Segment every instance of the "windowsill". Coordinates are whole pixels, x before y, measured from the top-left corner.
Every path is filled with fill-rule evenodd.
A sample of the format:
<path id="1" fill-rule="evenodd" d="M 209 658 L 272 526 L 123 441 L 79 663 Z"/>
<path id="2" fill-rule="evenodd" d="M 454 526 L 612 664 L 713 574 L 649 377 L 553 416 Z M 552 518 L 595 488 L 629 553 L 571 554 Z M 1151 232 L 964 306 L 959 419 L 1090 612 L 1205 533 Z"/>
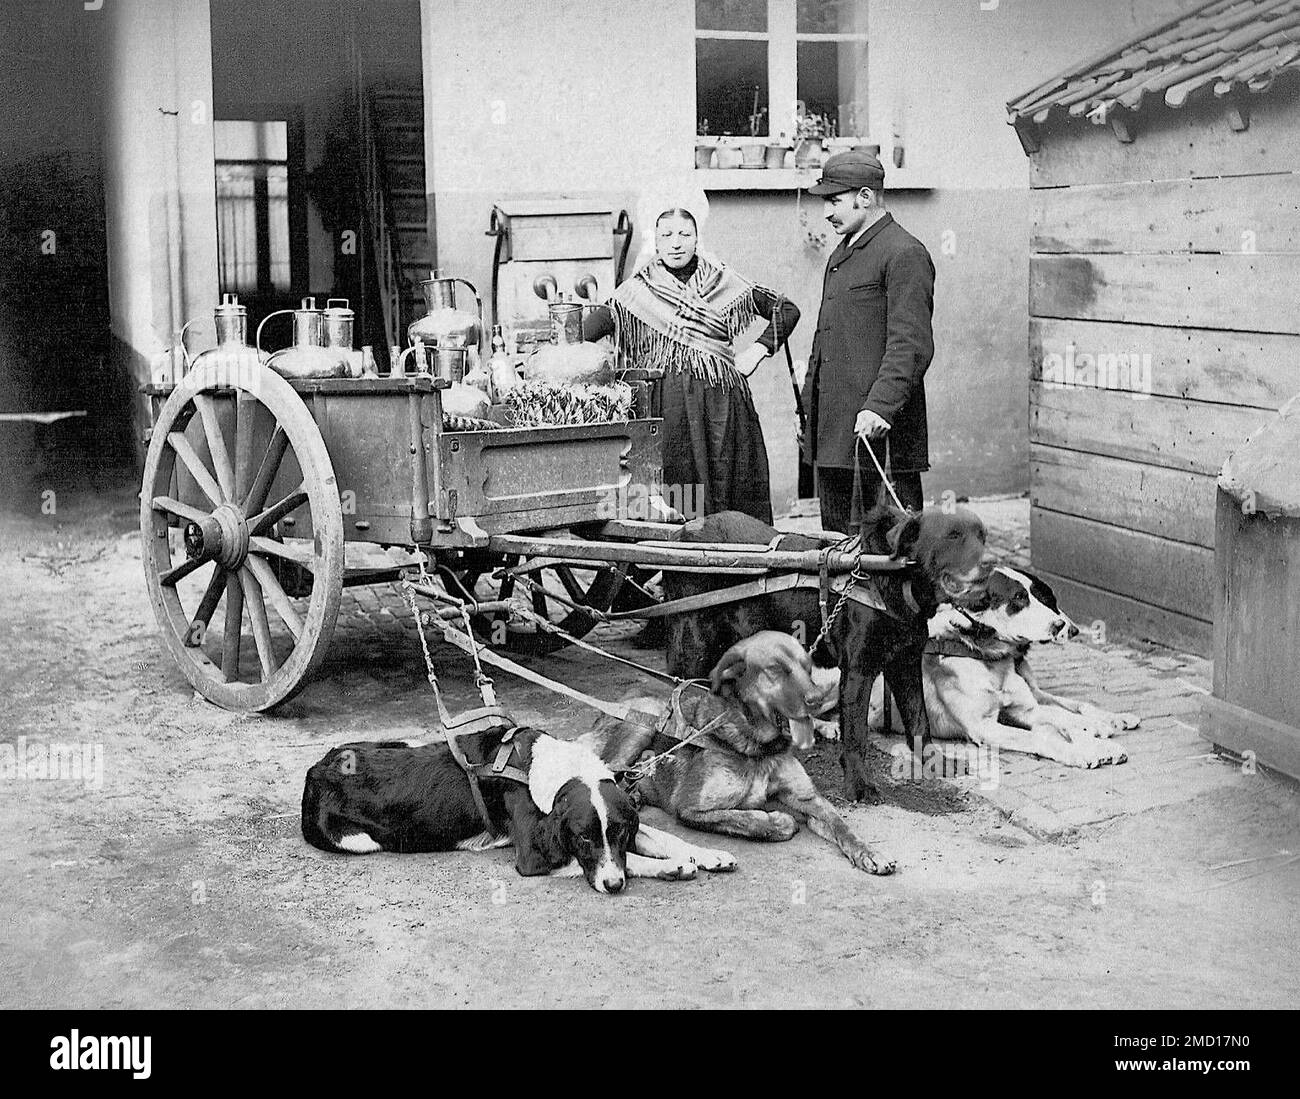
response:
<path id="1" fill-rule="evenodd" d="M 705 191 L 788 191 L 803 190 L 815 183 L 821 173 L 820 168 L 738 169 L 697 168 L 694 175 Z M 893 169 L 887 167 L 885 192 L 909 190 L 933 190 L 938 185 L 914 169 Z"/>

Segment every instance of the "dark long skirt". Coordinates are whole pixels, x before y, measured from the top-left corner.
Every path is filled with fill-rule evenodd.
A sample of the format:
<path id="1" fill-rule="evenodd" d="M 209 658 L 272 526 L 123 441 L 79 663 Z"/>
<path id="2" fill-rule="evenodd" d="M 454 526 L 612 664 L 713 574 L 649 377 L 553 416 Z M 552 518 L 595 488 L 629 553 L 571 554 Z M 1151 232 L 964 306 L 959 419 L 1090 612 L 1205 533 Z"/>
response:
<path id="1" fill-rule="evenodd" d="M 665 486 L 685 486 L 675 492 L 701 494 L 692 486 L 702 485 L 702 515 L 736 509 L 769 524 L 773 521 L 770 493 L 768 460 L 759 419 L 747 382 L 724 389 L 681 371 L 667 374 L 654 385 L 653 413 L 664 418 L 663 456 Z"/>

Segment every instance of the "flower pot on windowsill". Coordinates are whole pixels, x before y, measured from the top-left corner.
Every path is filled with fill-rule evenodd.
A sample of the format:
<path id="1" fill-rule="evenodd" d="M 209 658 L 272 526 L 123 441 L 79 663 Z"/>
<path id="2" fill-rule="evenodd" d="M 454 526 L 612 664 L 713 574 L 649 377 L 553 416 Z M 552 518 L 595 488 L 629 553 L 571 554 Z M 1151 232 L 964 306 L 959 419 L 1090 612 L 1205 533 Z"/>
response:
<path id="1" fill-rule="evenodd" d="M 697 144 L 695 147 L 695 167 L 698 169 L 705 169 L 710 168 L 712 164 L 715 147 L 710 144 Z"/>
<path id="2" fill-rule="evenodd" d="M 764 168 L 766 145 L 760 142 L 743 144 L 740 148 L 742 156 L 741 168 L 752 169 Z"/>
<path id="3" fill-rule="evenodd" d="M 811 137 L 802 139 L 800 143 L 795 149 L 795 168 L 819 167 L 823 159 L 823 142 L 821 137 Z"/>
<path id="4" fill-rule="evenodd" d="M 717 148 L 717 157 L 716 168 L 721 169 L 735 169 L 741 166 L 743 159 L 740 148 L 734 145 L 720 144 Z"/>
<path id="5" fill-rule="evenodd" d="M 772 144 L 765 147 L 765 167 L 771 169 L 780 169 L 784 168 L 787 153 L 791 150 L 789 145 Z"/>

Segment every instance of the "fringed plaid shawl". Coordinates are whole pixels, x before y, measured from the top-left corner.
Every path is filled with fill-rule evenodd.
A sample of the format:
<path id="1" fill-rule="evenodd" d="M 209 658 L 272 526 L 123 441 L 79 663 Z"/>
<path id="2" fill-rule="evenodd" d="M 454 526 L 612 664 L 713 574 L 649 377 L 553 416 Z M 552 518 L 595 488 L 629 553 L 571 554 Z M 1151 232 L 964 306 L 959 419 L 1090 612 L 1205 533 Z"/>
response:
<path id="1" fill-rule="evenodd" d="M 759 318 L 754 301 L 754 285 L 723 264 L 697 255 L 697 269 L 687 282 L 681 281 L 657 258 L 616 289 L 607 304 L 614 319 L 617 343 L 635 366 L 673 372 L 685 372 L 725 389 L 746 383 L 736 369 L 732 342 Z"/>

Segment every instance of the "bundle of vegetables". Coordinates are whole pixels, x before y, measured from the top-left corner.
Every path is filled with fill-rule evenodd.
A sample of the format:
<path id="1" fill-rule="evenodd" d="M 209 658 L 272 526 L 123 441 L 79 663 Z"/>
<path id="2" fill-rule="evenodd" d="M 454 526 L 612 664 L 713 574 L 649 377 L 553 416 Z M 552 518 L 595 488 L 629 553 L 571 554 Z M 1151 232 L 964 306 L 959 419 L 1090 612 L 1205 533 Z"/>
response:
<path id="1" fill-rule="evenodd" d="M 624 421 L 629 419 L 632 401 L 632 387 L 622 383 L 606 385 L 563 385 L 541 380 L 525 380 L 504 395 L 509 419 L 515 426 L 524 427 L 589 424 Z"/>
<path id="2" fill-rule="evenodd" d="M 466 431 L 499 430 L 503 426 L 493 420 L 477 417 L 454 414 L 443 412 L 443 425 L 444 431 L 454 432 Z"/>

